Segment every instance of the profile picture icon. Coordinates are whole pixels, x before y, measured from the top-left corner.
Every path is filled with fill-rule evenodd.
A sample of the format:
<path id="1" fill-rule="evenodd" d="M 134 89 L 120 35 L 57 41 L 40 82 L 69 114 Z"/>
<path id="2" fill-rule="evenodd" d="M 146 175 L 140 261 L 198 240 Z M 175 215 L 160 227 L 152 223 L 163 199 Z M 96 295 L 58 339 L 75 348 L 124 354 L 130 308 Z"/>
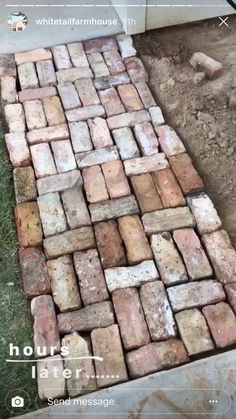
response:
<path id="1" fill-rule="evenodd" d="M 11 29 L 15 32 L 19 32 L 24 31 L 28 24 L 28 19 L 26 15 L 23 13 L 19 11 L 17 12 L 13 12 L 8 18 L 8 24 Z"/>

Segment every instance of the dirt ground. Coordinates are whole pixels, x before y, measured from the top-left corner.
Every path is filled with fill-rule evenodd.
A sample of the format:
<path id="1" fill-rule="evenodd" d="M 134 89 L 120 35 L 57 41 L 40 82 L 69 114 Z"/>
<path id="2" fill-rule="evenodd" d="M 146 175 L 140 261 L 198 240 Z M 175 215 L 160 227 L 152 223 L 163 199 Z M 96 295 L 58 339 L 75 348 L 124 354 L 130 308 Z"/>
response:
<path id="1" fill-rule="evenodd" d="M 229 27 L 223 26 L 219 27 L 219 19 L 215 19 L 187 25 L 150 31 L 144 34 L 135 36 L 134 41 L 139 54 L 143 61 L 150 75 L 150 86 L 154 95 L 164 112 L 167 124 L 174 127 L 182 139 L 206 185 L 206 191 L 213 201 L 221 217 L 224 226 L 230 235 L 236 248 L 236 110 L 229 108 L 229 98 L 233 84 L 236 88 L 236 16 L 230 16 L 229 21 Z M 197 51 L 201 51 L 221 62 L 224 67 L 223 75 L 216 80 L 212 81 L 207 80 L 197 81 L 195 72 L 188 62 L 192 54 Z"/>

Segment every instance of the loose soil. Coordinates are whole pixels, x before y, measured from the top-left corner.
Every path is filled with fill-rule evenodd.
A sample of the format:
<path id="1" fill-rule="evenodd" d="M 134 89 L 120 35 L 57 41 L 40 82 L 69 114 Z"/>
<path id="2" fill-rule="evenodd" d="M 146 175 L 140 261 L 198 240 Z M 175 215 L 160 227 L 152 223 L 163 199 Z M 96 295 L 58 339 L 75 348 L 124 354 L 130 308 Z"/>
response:
<path id="1" fill-rule="evenodd" d="M 231 16 L 228 21 L 229 27 L 223 26 L 219 27 L 219 19 L 214 19 L 198 23 L 155 30 L 134 37 L 135 46 L 147 69 L 150 77 L 150 87 L 165 115 L 166 123 L 174 127 L 182 139 L 206 185 L 206 191 L 213 201 L 223 222 L 224 227 L 229 233 L 236 248 L 236 110 L 229 109 L 229 96 L 233 85 L 236 85 L 236 16 Z M 195 51 L 200 51 L 223 63 L 224 71 L 221 77 L 213 81 L 205 80 L 197 81 L 195 72 L 188 62 L 191 56 Z"/>

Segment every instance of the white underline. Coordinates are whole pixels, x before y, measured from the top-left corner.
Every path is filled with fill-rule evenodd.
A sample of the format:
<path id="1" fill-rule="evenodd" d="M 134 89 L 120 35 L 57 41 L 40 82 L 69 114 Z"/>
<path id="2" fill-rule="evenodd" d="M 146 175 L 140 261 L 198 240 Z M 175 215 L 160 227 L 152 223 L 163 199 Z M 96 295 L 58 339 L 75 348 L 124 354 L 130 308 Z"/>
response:
<path id="1" fill-rule="evenodd" d="M 215 7 L 224 8 L 232 8 L 229 4 L 225 5 L 221 4 L 212 5 L 206 4 L 181 4 L 177 5 L 169 4 L 159 4 L 147 5 L 149 4 L 143 5 L 138 4 L 136 5 L 127 5 L 122 4 L 118 5 L 114 5 L 117 7 L 130 8 L 138 8 L 136 7 L 147 8 L 152 7 L 163 8 L 167 7 L 178 8 L 186 7 L 197 8 L 203 7 L 208 8 L 217 8 Z M 60 7 L 58 8 L 67 7 L 79 7 L 83 8 L 83 7 L 87 8 L 100 7 L 115 7 L 111 4 L 100 4 L 94 5 L 90 4 L 67 4 L 63 5 L 49 4 L 42 5 L 38 4 L 6 4 L 5 7 L 25 7 L 23 8 L 30 7 L 50 7 L 55 8 Z"/>
<path id="2" fill-rule="evenodd" d="M 49 357 L 40 359 L 26 360 L 18 360 L 6 359 L 6 362 L 13 363 L 26 363 L 43 362 L 52 362 L 60 360 L 58 359 L 54 359 Z M 62 357 L 62 360 L 71 360 L 88 359 L 92 359 L 103 362 L 103 358 L 98 356 L 85 356 L 83 357 L 71 357 L 73 358 Z"/>

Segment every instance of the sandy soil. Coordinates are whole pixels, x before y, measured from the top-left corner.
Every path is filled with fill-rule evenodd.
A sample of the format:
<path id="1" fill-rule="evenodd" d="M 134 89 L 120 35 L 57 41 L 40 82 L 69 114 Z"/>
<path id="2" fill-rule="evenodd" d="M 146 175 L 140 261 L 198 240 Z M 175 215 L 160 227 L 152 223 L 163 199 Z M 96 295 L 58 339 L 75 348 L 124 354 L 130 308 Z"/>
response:
<path id="1" fill-rule="evenodd" d="M 222 219 L 224 226 L 231 236 L 234 246 L 236 246 L 236 110 L 229 108 L 229 97 L 234 84 L 236 88 L 236 16 L 230 16 L 228 29 L 225 25 L 219 28 L 219 20 L 215 19 L 193 24 L 151 31 L 144 34 L 135 36 L 134 40 L 138 53 L 143 60 L 149 73 L 151 90 L 165 113 L 166 122 L 175 128 L 185 145 L 205 183 L 207 192 L 213 201 Z M 223 75 L 216 80 L 212 81 L 206 80 L 198 81 L 194 71 L 188 61 L 195 51 L 201 51 L 221 62 L 224 67 Z"/>

